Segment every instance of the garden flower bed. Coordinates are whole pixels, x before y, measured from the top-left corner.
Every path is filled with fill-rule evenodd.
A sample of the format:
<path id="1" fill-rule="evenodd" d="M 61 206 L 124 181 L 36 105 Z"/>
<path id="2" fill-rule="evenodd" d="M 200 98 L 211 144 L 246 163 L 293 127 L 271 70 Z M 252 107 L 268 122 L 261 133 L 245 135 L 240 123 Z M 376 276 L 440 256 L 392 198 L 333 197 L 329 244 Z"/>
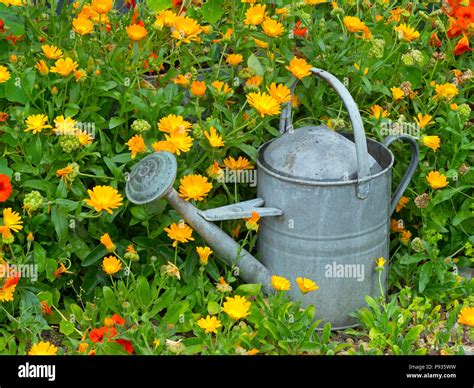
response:
<path id="1" fill-rule="evenodd" d="M 474 29 L 474 1 L 451 0 L 436 4 L 418 1 L 305 1 L 169 0 L 128 1 L 114 8 L 111 0 L 82 0 L 56 8 L 56 1 L 0 0 L 0 269 L 0 354 L 157 354 L 269 354 L 463 354 L 471 352 L 474 333 L 473 229 L 472 116 L 473 64 L 470 43 Z M 181 198 L 204 210 L 254 198 L 256 193 L 254 175 L 258 147 L 279 135 L 279 115 L 288 103 L 292 105 L 294 129 L 313 123 L 324 124 L 336 132 L 350 132 L 350 121 L 338 96 L 322 81 L 310 76 L 312 66 L 329 71 L 344 83 L 357 103 L 363 119 L 367 137 L 380 141 L 389 134 L 402 133 L 417 138 L 421 161 L 391 220 L 390 257 L 378 257 L 373 270 L 388 276 L 388 295 L 366 296 L 367 307 L 354 312 L 359 327 L 332 332 L 331 323 L 321 324 L 314 306 L 301 307 L 300 301 L 307 294 L 321 292 L 318 278 L 273 276 L 274 295 L 263 294 L 261 284 L 244 284 L 235 266 L 227 266 L 164 199 L 145 205 L 132 204 L 124 193 L 131 168 L 150 153 L 166 151 L 177 156 L 176 188 Z M 249 252 L 255 253 L 260 219 L 256 212 L 248 219 L 219 222 L 219 226 Z M 393 174 L 395 188 L 404 173 L 410 154 L 402 143 L 391 146 L 397 156 Z M 288 299 L 287 290 L 300 290 L 300 300 Z M 244 181 L 229 178 L 246 174 Z M 298 80 L 294 93 L 289 88 Z"/>

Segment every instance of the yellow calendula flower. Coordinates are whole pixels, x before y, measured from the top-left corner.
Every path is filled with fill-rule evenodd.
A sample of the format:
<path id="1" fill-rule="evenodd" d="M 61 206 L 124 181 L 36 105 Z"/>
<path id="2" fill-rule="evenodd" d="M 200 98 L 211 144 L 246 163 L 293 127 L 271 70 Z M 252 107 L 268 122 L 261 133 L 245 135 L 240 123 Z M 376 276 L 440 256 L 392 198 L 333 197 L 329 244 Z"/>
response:
<path id="1" fill-rule="evenodd" d="M 244 219 L 246 227 L 248 230 L 252 230 L 256 232 L 258 232 L 259 226 L 258 221 L 259 223 L 260 217 L 259 213 L 253 211 L 251 217 L 249 218 Z"/>
<path id="2" fill-rule="evenodd" d="M 450 83 L 446 83 L 444 84 L 436 85 L 435 90 L 436 94 L 434 98 L 437 100 L 442 99 L 449 101 L 459 93 L 459 91 L 456 85 Z"/>
<path id="3" fill-rule="evenodd" d="M 92 0 L 91 4 L 94 11 L 100 14 L 105 14 L 109 12 L 110 12 L 113 6 L 113 0 Z"/>
<path id="4" fill-rule="evenodd" d="M 214 163 L 209 166 L 206 170 L 207 175 L 214 179 L 219 179 L 223 177 L 223 171 L 220 167 L 218 162 L 215 160 L 214 159 Z"/>
<path id="5" fill-rule="evenodd" d="M 65 117 L 61 115 L 55 118 L 54 121 L 55 126 L 52 130 L 58 135 L 73 135 L 77 133 L 78 129 L 79 128 L 76 128 L 77 123 L 76 120 L 75 120 L 70 117 Z"/>
<path id="6" fill-rule="evenodd" d="M 279 102 L 274 98 L 270 95 L 264 92 L 263 93 L 257 92 L 259 93 L 250 93 L 246 96 L 247 98 L 247 102 L 259 113 L 261 117 L 268 115 L 276 115 L 280 113 L 281 108 Z"/>
<path id="7" fill-rule="evenodd" d="M 202 31 L 202 27 L 198 23 L 197 21 L 189 17 L 180 15 L 176 17 L 173 21 L 171 28 L 171 36 L 179 41 L 177 45 L 184 43 L 188 44 L 194 41 L 199 42 L 200 40 L 200 35 Z"/>
<path id="8" fill-rule="evenodd" d="M 40 59 L 35 65 L 35 67 L 41 75 L 45 76 L 46 75 L 49 73 L 49 68 L 46 63 L 43 59 Z"/>
<path id="9" fill-rule="evenodd" d="M 385 257 L 381 257 L 379 258 L 375 261 L 377 268 L 381 269 L 382 268 L 383 268 L 386 262 L 387 261 L 383 258 Z"/>
<path id="10" fill-rule="evenodd" d="M 12 284 L 12 285 L 5 287 L 4 285 L 1 289 L 0 287 L 0 302 L 12 302 L 14 299 L 14 293 L 16 289 L 17 284 Z"/>
<path id="11" fill-rule="evenodd" d="M 128 146 L 129 150 L 131 153 L 131 158 L 134 159 L 138 153 L 140 153 L 146 151 L 146 146 L 143 137 L 140 135 L 135 135 L 125 144 Z"/>
<path id="12" fill-rule="evenodd" d="M 219 320 L 214 316 L 207 315 L 207 317 L 206 318 L 202 318 L 197 321 L 198 326 L 206 331 L 204 332 L 206 333 L 213 333 L 217 334 L 217 329 L 222 326 L 221 325 L 221 321 Z"/>
<path id="13" fill-rule="evenodd" d="M 304 294 L 314 291 L 318 290 L 319 288 L 314 281 L 311 280 L 307 278 L 297 277 L 296 280 L 301 292 Z"/>
<path id="14" fill-rule="evenodd" d="M 191 84 L 190 89 L 191 93 L 196 96 L 201 97 L 205 94 L 207 88 L 205 82 L 203 81 L 193 81 Z"/>
<path id="15" fill-rule="evenodd" d="M 186 87 L 190 84 L 190 79 L 184 75 L 180 74 L 175 78 L 173 79 L 173 83 L 174 83 L 181 86 Z"/>
<path id="16" fill-rule="evenodd" d="M 28 355 L 42 355 L 40 356 L 47 355 L 56 355 L 58 351 L 58 348 L 53 344 L 49 342 L 41 341 L 41 342 L 34 344 L 31 348 L 28 353 Z"/>
<path id="17" fill-rule="evenodd" d="M 172 26 L 177 15 L 175 13 L 170 10 L 161 10 L 156 16 L 156 21 L 154 22 L 154 26 L 160 29 L 164 27 L 170 27 Z"/>
<path id="18" fill-rule="evenodd" d="M 252 86 L 259 87 L 263 81 L 263 77 L 256 75 L 251 77 L 246 81 L 246 84 Z"/>
<path id="19" fill-rule="evenodd" d="M 247 159 L 241 156 L 239 156 L 237 160 L 231 156 L 223 160 L 224 164 L 224 166 L 231 170 L 237 171 L 240 170 L 244 170 L 253 169 L 254 167 L 252 163 Z"/>
<path id="20" fill-rule="evenodd" d="M 226 297 L 226 301 L 223 305 L 222 309 L 230 318 L 234 320 L 238 320 L 243 318 L 248 317 L 251 304 L 245 297 L 238 295 L 234 297 Z"/>
<path id="21" fill-rule="evenodd" d="M 284 32 L 284 28 L 282 24 L 276 20 L 270 18 L 266 18 L 262 24 L 262 28 L 265 34 L 266 35 L 270 37 L 277 37 L 281 36 Z"/>
<path id="22" fill-rule="evenodd" d="M 351 16 L 346 16 L 343 18 L 343 22 L 348 31 L 354 33 L 362 33 L 362 37 L 365 39 L 371 39 L 372 35 L 369 28 L 368 28 L 366 24 L 357 17 Z"/>
<path id="23" fill-rule="evenodd" d="M 48 59 L 52 59 L 53 60 L 61 58 L 63 55 L 63 54 L 62 50 L 57 47 L 53 45 L 42 45 L 41 48 L 44 54 Z"/>
<path id="24" fill-rule="evenodd" d="M 398 34 L 399 38 L 406 41 L 412 41 L 418 39 L 420 35 L 421 34 L 412 27 L 404 23 L 403 23 L 398 26 L 394 27 L 394 31 Z"/>
<path id="25" fill-rule="evenodd" d="M 94 29 L 94 24 L 91 20 L 83 18 L 78 17 L 73 19 L 73 28 L 75 32 L 81 35 L 83 35 L 90 34 Z"/>
<path id="26" fill-rule="evenodd" d="M 191 123 L 185 121 L 183 117 L 179 115 L 171 114 L 165 117 L 164 117 L 159 121 L 158 125 L 158 129 L 163 132 L 170 134 L 174 134 L 179 133 L 184 134 L 188 132 L 191 127 Z"/>
<path id="27" fill-rule="evenodd" d="M 29 115 L 25 121 L 26 126 L 28 126 L 23 130 L 26 132 L 32 131 L 34 135 L 35 134 L 41 132 L 43 129 L 52 128 L 52 126 L 47 124 L 48 120 L 47 116 L 43 114 L 39 114 L 35 115 Z"/>
<path id="28" fill-rule="evenodd" d="M 423 144 L 428 147 L 432 149 L 433 151 L 437 151 L 437 150 L 440 146 L 441 141 L 440 140 L 439 136 L 435 135 L 433 136 L 424 136 L 423 139 Z"/>
<path id="29" fill-rule="evenodd" d="M 200 264 L 204 266 L 208 264 L 208 261 L 209 257 L 213 252 L 209 247 L 205 246 L 206 247 L 196 247 L 196 250 L 199 256 L 199 258 Z"/>
<path id="30" fill-rule="evenodd" d="M 390 113 L 386 110 L 384 110 L 381 106 L 377 105 L 373 105 L 370 109 L 372 115 L 375 119 L 379 119 L 389 117 Z"/>
<path id="31" fill-rule="evenodd" d="M 3 83 L 8 81 L 11 77 L 10 73 L 7 67 L 3 66 L 0 66 L 0 83 Z"/>
<path id="32" fill-rule="evenodd" d="M 259 25 L 264 21 L 266 14 L 266 5 L 262 4 L 255 4 L 257 5 L 252 5 L 246 12 L 246 17 L 244 21 L 244 24 L 249 25 L 255 25 L 253 26 Z"/>
<path id="33" fill-rule="evenodd" d="M 243 56 L 240 54 L 231 54 L 227 55 L 226 61 L 229 65 L 234 66 L 238 65 L 239 64 L 243 61 Z"/>
<path id="34" fill-rule="evenodd" d="M 458 316 L 458 323 L 473 327 L 474 327 L 474 308 L 472 307 L 466 307 L 462 308 Z"/>
<path id="35" fill-rule="evenodd" d="M 312 65 L 308 64 L 306 60 L 302 58 L 294 57 L 290 62 L 289 66 L 286 66 L 286 69 L 290 71 L 293 75 L 299 79 L 301 79 L 305 77 L 310 75 L 311 73 L 310 69 L 312 68 Z"/>
<path id="36" fill-rule="evenodd" d="M 23 229 L 23 222 L 20 216 L 17 212 L 12 210 L 12 208 L 4 208 L 3 211 L 3 221 L 0 227 L 0 233 L 4 241 L 8 241 L 13 239 L 12 231 L 16 233 Z"/>
<path id="37" fill-rule="evenodd" d="M 433 189 L 438 189 L 446 187 L 448 184 L 447 179 L 445 175 L 441 174 L 437 171 L 431 171 L 426 177 L 427 180 L 430 185 Z"/>
<path id="38" fill-rule="evenodd" d="M 254 41 L 257 46 L 261 48 L 265 48 L 264 49 L 268 48 L 269 44 L 267 42 L 260 40 L 256 38 L 254 38 Z"/>
<path id="39" fill-rule="evenodd" d="M 92 144 L 94 138 L 91 134 L 86 131 L 80 130 L 78 130 L 76 134 L 77 139 L 78 138 L 80 145 L 84 146 L 87 145 Z"/>
<path id="40" fill-rule="evenodd" d="M 51 68 L 51 72 L 59 74 L 65 77 L 69 76 L 71 72 L 73 72 L 78 67 L 78 63 L 72 60 L 72 59 L 68 57 L 66 58 L 61 58 L 56 61 L 54 66 L 52 67 Z"/>
<path id="41" fill-rule="evenodd" d="M 112 240 L 109 234 L 107 233 L 105 233 L 101 236 L 100 241 L 105 247 L 109 252 L 114 252 L 116 247 Z"/>
<path id="42" fill-rule="evenodd" d="M 272 83 L 267 89 L 271 96 L 281 104 L 282 103 L 286 103 L 291 101 L 291 91 L 288 87 L 283 84 L 280 84 Z"/>
<path id="43" fill-rule="evenodd" d="M 173 240 L 173 247 L 176 247 L 178 243 L 185 243 L 189 241 L 194 241 L 194 238 L 192 236 L 192 228 L 183 222 L 175 223 L 171 224 L 168 228 L 164 228 L 164 231 L 167 232 L 168 237 Z"/>
<path id="44" fill-rule="evenodd" d="M 289 291 L 291 288 L 291 284 L 289 280 L 284 277 L 274 275 L 274 276 L 271 277 L 272 286 L 275 290 L 280 291 Z"/>
<path id="45" fill-rule="evenodd" d="M 139 41 L 145 38 L 147 34 L 147 32 L 146 28 L 138 24 L 133 24 L 126 27 L 126 31 L 129 38 L 133 41 Z"/>
<path id="46" fill-rule="evenodd" d="M 408 197 L 404 196 L 402 196 L 399 201 L 395 209 L 397 213 L 399 212 L 409 203 L 410 199 Z"/>
<path id="47" fill-rule="evenodd" d="M 179 195 L 187 201 L 192 199 L 198 201 L 202 201 L 207 196 L 209 192 L 212 188 L 212 184 L 208 182 L 208 178 L 195 174 L 185 176 L 180 180 Z"/>
<path id="48" fill-rule="evenodd" d="M 405 95 L 402 89 L 398 87 L 393 87 L 389 90 L 391 90 L 393 99 L 395 100 L 399 100 L 403 99 Z"/>
<path id="49" fill-rule="evenodd" d="M 120 260 L 117 257 L 113 256 L 108 256 L 103 259 L 102 264 L 102 268 L 104 272 L 108 275 L 113 275 L 118 272 L 122 269 L 122 264 Z"/>
<path id="50" fill-rule="evenodd" d="M 165 140 L 169 143 L 169 147 L 173 150 L 172 154 L 173 153 L 179 156 L 183 152 L 189 152 L 193 144 L 193 138 L 189 136 L 185 133 L 177 133 L 177 132 L 170 135 L 165 135 Z"/>
<path id="51" fill-rule="evenodd" d="M 428 115 L 429 114 L 424 115 L 420 113 L 418 113 L 414 120 L 418 125 L 419 127 L 423 129 L 424 128 L 428 125 L 434 123 L 431 119 L 432 119 L 432 116 Z"/>
<path id="52" fill-rule="evenodd" d="M 209 132 L 204 132 L 204 136 L 206 137 L 210 144 L 213 148 L 218 148 L 224 146 L 225 144 L 222 138 L 217 132 L 216 128 L 215 128 L 211 126 L 209 130 Z"/>
<path id="53" fill-rule="evenodd" d="M 88 190 L 89 198 L 84 200 L 87 205 L 92 207 L 98 212 L 105 211 L 110 214 L 112 214 L 114 209 L 119 208 L 123 203 L 123 197 L 118 193 L 117 189 L 110 186 L 98 185 L 100 186 L 95 186 L 92 190 Z"/>
<path id="54" fill-rule="evenodd" d="M 304 0 L 305 2 L 305 4 L 310 5 L 317 5 L 319 4 L 328 2 L 328 0 Z"/>
<path id="55" fill-rule="evenodd" d="M 216 80 L 211 83 L 211 86 L 215 88 L 218 92 L 221 92 L 225 94 L 229 94 L 233 92 L 231 88 L 225 82 L 217 80 Z"/>

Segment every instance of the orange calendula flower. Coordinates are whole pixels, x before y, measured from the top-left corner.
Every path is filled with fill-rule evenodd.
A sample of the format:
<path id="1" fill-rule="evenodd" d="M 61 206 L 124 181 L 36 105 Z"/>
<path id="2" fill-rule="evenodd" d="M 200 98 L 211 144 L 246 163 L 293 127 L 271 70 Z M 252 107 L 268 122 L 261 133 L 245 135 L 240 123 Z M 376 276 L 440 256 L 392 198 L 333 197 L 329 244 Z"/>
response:
<path id="1" fill-rule="evenodd" d="M 126 143 L 128 146 L 129 150 L 131 153 L 131 158 L 134 159 L 138 153 L 140 153 L 146 151 L 146 146 L 143 137 L 140 135 L 135 135 Z"/>
<path id="2" fill-rule="evenodd" d="M 274 98 L 270 95 L 264 92 L 263 93 L 257 92 L 259 93 L 249 93 L 247 96 L 247 102 L 259 113 L 261 117 L 268 115 L 276 115 L 280 113 L 281 108 L 279 102 Z"/>
<path id="3" fill-rule="evenodd" d="M 239 64 L 243 61 L 243 56 L 240 54 L 231 54 L 227 55 L 226 61 L 229 65 L 234 66 L 238 65 Z"/>
<path id="4" fill-rule="evenodd" d="M 177 15 L 172 11 L 170 10 L 161 10 L 156 16 L 156 21 L 154 22 L 154 26 L 160 29 L 164 27 L 170 27 L 172 26 Z"/>
<path id="5" fill-rule="evenodd" d="M 179 133 L 184 134 L 188 132 L 191 127 L 191 123 L 185 121 L 183 117 L 179 115 L 171 114 L 165 117 L 164 117 L 159 121 L 158 125 L 158 129 L 163 132 L 170 134 L 174 134 Z"/>
<path id="6" fill-rule="evenodd" d="M 53 45 L 42 45 L 41 48 L 44 54 L 48 59 L 52 59 L 53 60 L 61 58 L 63 55 L 63 54 L 62 50 L 57 47 Z"/>
<path id="7" fill-rule="evenodd" d="M 271 96 L 281 104 L 286 103 L 291 101 L 291 91 L 288 87 L 283 84 L 280 84 L 272 83 L 267 89 Z"/>
<path id="8" fill-rule="evenodd" d="M 45 300 L 40 302 L 42 313 L 44 315 L 52 315 L 52 310 L 47 301 Z"/>
<path id="9" fill-rule="evenodd" d="M 252 230 L 256 232 L 258 232 L 259 225 L 258 224 L 260 217 L 259 213 L 253 211 L 251 217 L 249 218 L 243 219 L 245 220 L 245 224 L 248 230 Z"/>
<path id="10" fill-rule="evenodd" d="M 56 61 L 54 66 L 49 70 L 53 73 L 61 74 L 64 78 L 65 77 L 69 76 L 71 72 L 73 72 L 78 67 L 78 63 L 72 60 L 72 59 L 68 57 L 66 58 L 61 58 Z"/>
<path id="11" fill-rule="evenodd" d="M 177 46 L 183 43 L 189 44 L 193 41 L 200 41 L 200 35 L 203 30 L 196 20 L 186 16 L 178 16 L 174 18 L 171 28 L 172 33 L 171 34 L 172 37 L 178 40 Z"/>
<path id="12" fill-rule="evenodd" d="M 32 131 L 33 133 L 34 134 L 39 133 L 44 129 L 48 128 L 52 128 L 53 127 L 47 124 L 48 118 L 46 115 L 42 114 L 38 114 L 36 115 L 32 115 L 28 116 L 25 122 L 26 126 L 27 126 L 24 130 L 25 132 Z"/>
<path id="13" fill-rule="evenodd" d="M 296 280 L 301 292 L 304 294 L 314 291 L 318 290 L 319 288 L 314 281 L 311 280 L 306 278 L 298 277 L 297 276 Z"/>
<path id="14" fill-rule="evenodd" d="M 126 31 L 129 38 L 133 41 L 139 41 L 145 38 L 147 34 L 147 32 L 146 28 L 139 24 L 133 24 L 126 27 Z"/>
<path id="15" fill-rule="evenodd" d="M 68 271 L 65 265 L 61 262 L 59 262 L 58 267 L 54 272 L 53 274 L 55 278 L 60 278 L 63 273 L 68 273 Z"/>
<path id="16" fill-rule="evenodd" d="M 446 187 L 448 184 L 447 180 L 445 175 L 441 174 L 437 171 L 431 171 L 426 177 L 427 180 L 430 185 L 433 189 L 438 189 Z"/>
<path id="17" fill-rule="evenodd" d="M 167 232 L 168 237 L 173 240 L 173 247 L 176 247 L 178 243 L 185 243 L 189 241 L 194 241 L 194 238 L 192 236 L 192 229 L 188 225 L 183 222 L 175 223 L 171 224 L 168 228 L 164 228 L 164 231 Z"/>
<path id="18" fill-rule="evenodd" d="M 206 172 L 210 177 L 214 179 L 218 179 L 222 178 L 223 174 L 223 170 L 220 168 L 219 163 L 215 160 L 214 159 L 214 163 L 207 168 Z"/>
<path id="19" fill-rule="evenodd" d="M 400 237 L 401 242 L 406 244 L 407 243 L 409 242 L 412 236 L 412 234 L 409 230 L 405 230 L 401 232 Z"/>
<path id="20" fill-rule="evenodd" d="M 227 297 L 222 309 L 230 318 L 234 320 L 238 320 L 244 318 L 248 316 L 250 312 L 251 303 L 244 297 L 239 295 L 234 296 L 236 297 Z"/>
<path id="21" fill-rule="evenodd" d="M 216 128 L 215 128 L 211 126 L 209 130 L 209 132 L 204 132 L 204 136 L 206 137 L 210 144 L 213 148 L 218 148 L 224 146 L 225 144 L 222 138 L 217 132 Z"/>
<path id="22" fill-rule="evenodd" d="M 46 63 L 43 59 L 40 59 L 35 65 L 35 69 L 37 69 L 40 74 L 44 76 L 48 74 L 49 72 L 49 68 Z"/>
<path id="23" fill-rule="evenodd" d="M 254 38 L 254 41 L 256 45 L 257 46 L 261 48 L 265 48 L 264 49 L 268 48 L 269 44 L 267 42 L 260 40 L 256 38 Z"/>
<path id="24" fill-rule="evenodd" d="M 203 81 L 193 81 L 191 84 L 190 89 L 191 93 L 196 96 L 201 97 L 205 94 L 207 88 L 205 82 Z"/>
<path id="25" fill-rule="evenodd" d="M 113 6 L 113 0 L 92 0 L 91 4 L 94 11 L 100 14 L 105 14 L 109 12 L 110 12 Z"/>
<path id="26" fill-rule="evenodd" d="M 34 344 L 31 348 L 28 353 L 28 355 L 38 355 L 42 356 L 47 355 L 47 356 L 56 355 L 58 351 L 58 349 L 56 346 L 49 342 L 41 341 L 41 342 Z"/>
<path id="27" fill-rule="evenodd" d="M 263 77 L 256 75 L 251 77 L 246 81 L 247 86 L 248 85 L 259 87 L 263 80 Z"/>
<path id="28" fill-rule="evenodd" d="M 3 66 L 0 66 L 0 83 L 3 83 L 8 81 L 11 77 L 10 73 L 7 67 Z"/>
<path id="29" fill-rule="evenodd" d="M 169 147 L 173 150 L 172 152 L 179 156 L 182 152 L 186 152 L 190 151 L 193 143 L 193 139 L 185 133 L 174 133 L 170 135 L 165 135 L 165 140 L 169 143 Z"/>
<path id="30" fill-rule="evenodd" d="M 12 210 L 12 208 L 4 208 L 3 211 L 3 221 L 0 227 L 0 233 L 5 243 L 6 242 L 10 242 L 13 238 L 12 231 L 16 233 L 23 229 L 21 217 L 17 212 Z"/>
<path id="31" fill-rule="evenodd" d="M 73 28 L 75 32 L 81 35 L 91 34 L 90 33 L 94 30 L 94 25 L 93 21 L 83 18 L 79 17 L 73 19 Z"/>
<path id="32" fill-rule="evenodd" d="M 216 80 L 211 83 L 211 86 L 215 88 L 218 92 L 223 92 L 221 93 L 227 94 L 232 93 L 232 89 L 224 82 L 222 81 Z"/>
<path id="33" fill-rule="evenodd" d="M 114 251 L 116 247 L 108 233 L 105 233 L 101 236 L 100 241 L 110 253 Z"/>
<path id="34" fill-rule="evenodd" d="M 403 99 L 405 95 L 402 89 L 398 87 L 393 87 L 389 90 L 391 90 L 393 99 L 397 101 Z"/>
<path id="35" fill-rule="evenodd" d="M 76 134 L 78 130 L 76 127 L 77 123 L 76 120 L 75 120 L 70 117 L 65 117 L 61 115 L 62 116 L 57 116 L 54 120 L 55 127 L 53 129 L 54 132 L 59 135 L 72 135 Z"/>
<path id="36" fill-rule="evenodd" d="M 435 136 L 424 136 L 423 139 L 423 144 L 428 147 L 432 149 L 433 151 L 437 151 L 437 150 L 440 146 L 440 140 L 439 136 L 433 135 Z"/>
<path id="37" fill-rule="evenodd" d="M 421 34 L 412 27 L 404 23 L 403 23 L 398 26 L 394 27 L 394 31 L 398 34 L 399 38 L 406 41 L 412 41 L 418 39 L 420 35 Z"/>
<path id="38" fill-rule="evenodd" d="M 291 284 L 289 280 L 284 277 L 274 275 L 274 276 L 271 277 L 272 286 L 275 290 L 280 291 L 289 291 L 291 288 Z"/>
<path id="39" fill-rule="evenodd" d="M 386 110 L 384 110 L 381 106 L 377 105 L 373 105 L 370 109 L 372 115 L 375 119 L 379 119 L 389 117 L 390 113 Z"/>
<path id="40" fill-rule="evenodd" d="M 396 207 L 396 211 L 397 213 L 401 211 L 407 205 L 410 200 L 408 197 L 402 196 L 399 201 Z"/>
<path id="41" fill-rule="evenodd" d="M 265 34 L 266 35 L 270 37 L 277 37 L 281 36 L 284 32 L 284 28 L 282 24 L 276 20 L 270 18 L 266 18 L 262 24 L 262 28 Z"/>
<path id="42" fill-rule="evenodd" d="M 122 264 L 120 260 L 114 256 L 109 256 L 104 258 L 102 264 L 102 268 L 105 273 L 109 275 L 113 275 L 118 272 L 122 269 Z"/>
<path id="43" fill-rule="evenodd" d="M 191 199 L 198 201 L 202 201 L 212 188 L 212 184 L 208 182 L 207 178 L 196 174 L 194 174 L 185 176 L 180 180 L 179 195 L 187 201 Z"/>
<path id="44" fill-rule="evenodd" d="M 254 167 L 252 163 L 247 159 L 241 156 L 239 156 L 237 160 L 231 156 L 223 160 L 224 166 L 231 170 L 237 171 L 240 170 L 244 170 L 253 169 Z"/>
<path id="45" fill-rule="evenodd" d="M 73 71 L 74 77 L 76 81 L 77 82 L 78 82 L 86 76 L 86 74 L 85 70 L 81 69 L 77 70 L 75 70 Z"/>
<path id="46" fill-rule="evenodd" d="M 308 64 L 305 59 L 296 57 L 294 57 L 290 62 L 289 66 L 286 66 L 286 69 L 290 71 L 293 75 L 299 79 L 301 79 L 311 74 L 311 71 L 312 65 Z"/>
<path id="47" fill-rule="evenodd" d="M 200 264 L 204 266 L 208 264 L 208 261 L 209 257 L 213 252 L 209 247 L 205 246 L 206 247 L 196 247 L 196 250 L 199 256 L 199 258 Z"/>
<path id="48" fill-rule="evenodd" d="M 343 18 L 343 22 L 348 31 L 354 33 L 363 33 L 362 37 L 365 39 L 369 39 L 373 36 L 372 35 L 369 28 L 368 28 L 366 24 L 357 17 L 351 16 L 346 16 Z"/>
<path id="49" fill-rule="evenodd" d="M 120 207 L 123 203 L 123 197 L 118 193 L 117 189 L 110 186 L 106 186 L 100 185 L 101 186 L 96 186 L 91 190 L 87 190 L 90 198 L 83 201 L 89 206 L 93 207 L 97 212 L 105 211 L 110 214 L 114 213 L 112 210 Z"/>
<path id="50" fill-rule="evenodd" d="M 450 100 L 454 97 L 459 93 L 459 91 L 456 85 L 450 83 L 446 83 L 444 84 L 436 85 L 435 90 L 436 94 L 434 98 L 437 100 L 441 99 Z"/>
<path id="51" fill-rule="evenodd" d="M 190 84 L 190 82 L 189 78 L 184 75 L 179 74 L 175 79 L 174 77 L 173 81 L 174 83 L 181 86 L 186 87 Z"/>
<path id="52" fill-rule="evenodd" d="M 465 307 L 463 308 L 462 308 L 458 316 L 458 323 L 473 327 L 474 327 L 474 307 Z"/>
<path id="53" fill-rule="evenodd" d="M 207 315 L 207 317 L 206 318 L 202 318 L 197 321 L 198 326 L 206 331 L 204 332 L 206 333 L 213 333 L 217 334 L 217 329 L 222 326 L 221 325 L 221 321 L 219 320 L 214 316 Z"/>
<path id="54" fill-rule="evenodd" d="M 252 5 L 246 12 L 246 17 L 244 21 L 244 24 L 249 25 L 253 25 L 255 26 L 260 24 L 264 21 L 266 14 L 266 5 L 262 4 L 255 4 L 257 5 Z"/>
<path id="55" fill-rule="evenodd" d="M 432 119 L 432 116 L 428 115 L 424 115 L 420 113 L 418 113 L 416 118 L 414 118 L 415 122 L 417 123 L 419 127 L 423 129 L 424 128 L 428 125 L 434 123 L 431 119 Z"/>

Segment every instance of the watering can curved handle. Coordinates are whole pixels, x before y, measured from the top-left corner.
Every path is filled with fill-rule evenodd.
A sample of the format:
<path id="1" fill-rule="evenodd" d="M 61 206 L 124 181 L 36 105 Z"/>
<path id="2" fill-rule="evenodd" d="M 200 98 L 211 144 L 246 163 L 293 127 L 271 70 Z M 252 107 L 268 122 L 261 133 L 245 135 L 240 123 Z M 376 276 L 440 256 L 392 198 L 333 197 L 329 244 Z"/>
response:
<path id="1" fill-rule="evenodd" d="M 362 199 L 367 198 L 369 193 L 369 185 L 370 171 L 368 161 L 368 155 L 367 144 L 362 119 L 356 104 L 346 87 L 341 83 L 337 77 L 324 70 L 316 68 L 311 68 L 310 71 L 315 75 L 327 81 L 336 92 L 342 100 L 347 110 L 352 124 L 356 148 L 357 161 L 358 181 L 356 188 L 357 198 Z M 292 105 L 290 101 L 286 106 L 281 113 L 279 129 L 282 134 L 286 132 L 292 128 L 291 117 Z M 293 96 L 297 81 L 290 88 Z"/>
<path id="2" fill-rule="evenodd" d="M 411 147 L 411 159 L 408 167 L 400 183 L 392 197 L 391 202 L 390 211 L 390 215 L 392 215 L 399 201 L 406 189 L 416 169 L 419 159 L 419 151 L 418 144 L 415 138 L 405 135 L 390 135 L 383 140 L 383 144 L 389 147 L 393 142 L 397 140 L 401 140 L 405 141 L 409 143 Z"/>

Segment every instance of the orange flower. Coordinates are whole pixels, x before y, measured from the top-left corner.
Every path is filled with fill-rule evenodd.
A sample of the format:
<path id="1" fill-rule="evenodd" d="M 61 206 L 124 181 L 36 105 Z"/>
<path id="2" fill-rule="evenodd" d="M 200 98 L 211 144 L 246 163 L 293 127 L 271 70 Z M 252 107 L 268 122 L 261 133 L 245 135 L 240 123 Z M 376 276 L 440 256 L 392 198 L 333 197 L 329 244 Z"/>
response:
<path id="1" fill-rule="evenodd" d="M 240 54 L 229 54 L 227 57 L 226 61 L 229 65 L 234 66 L 238 65 L 239 64 L 243 61 L 243 56 Z"/>
<path id="2" fill-rule="evenodd" d="M 140 153 L 146 151 L 146 146 L 143 137 L 140 135 L 134 135 L 126 144 L 128 145 L 129 149 L 131 152 L 131 158 L 134 159 L 138 153 Z"/>
<path id="3" fill-rule="evenodd" d="M 284 32 L 284 28 L 282 24 L 277 21 L 277 20 L 269 18 L 266 18 L 264 22 L 262 23 L 262 27 L 265 34 L 266 35 L 270 37 L 277 37 L 281 36 Z"/>
<path id="4" fill-rule="evenodd" d="M 244 219 L 245 220 L 245 224 L 248 230 L 252 230 L 256 232 L 258 232 L 259 225 L 258 224 L 260 217 L 259 213 L 258 213 L 254 211 L 253 210 L 252 215 L 250 218 Z"/>
<path id="5" fill-rule="evenodd" d="M 191 84 L 190 89 L 191 93 L 196 96 L 201 97 L 205 94 L 207 88 L 205 82 L 203 81 L 193 81 Z"/>
<path id="6" fill-rule="evenodd" d="M 469 46 L 469 39 L 465 36 L 463 36 L 458 42 L 454 49 L 454 54 L 456 55 L 460 55 L 466 52 L 468 52 L 472 50 Z"/>
<path id="7" fill-rule="evenodd" d="M 208 182 L 207 178 L 196 174 L 194 174 L 185 176 L 180 180 L 179 195 L 187 201 L 191 199 L 198 201 L 202 201 L 212 188 L 212 184 Z"/>
<path id="8" fill-rule="evenodd" d="M 176 247 L 178 243 L 185 243 L 189 241 L 194 241 L 194 238 L 192 236 L 192 228 L 191 228 L 183 222 L 178 223 L 180 224 L 175 223 L 171 224 L 168 228 L 164 228 L 164 231 L 167 232 L 168 237 L 173 240 L 173 247 Z"/>
<path id="9" fill-rule="evenodd" d="M 293 75 L 299 79 L 301 79 L 305 77 L 310 75 L 311 73 L 310 69 L 312 68 L 312 65 L 308 64 L 305 59 L 296 57 L 294 57 L 290 62 L 289 66 L 286 66 L 286 69 L 290 71 Z"/>
<path id="10" fill-rule="evenodd" d="M 105 14 L 109 12 L 112 9 L 113 5 L 113 0 L 92 0 L 91 4 L 94 11 L 100 14 Z"/>
<path id="11" fill-rule="evenodd" d="M 127 26 L 126 29 L 127 34 L 131 40 L 135 41 L 139 41 L 146 37 L 147 33 L 147 32 L 146 28 L 139 24 L 134 24 Z"/>
<path id="12" fill-rule="evenodd" d="M 430 185 L 433 189 L 438 189 L 446 187 L 448 184 L 447 180 L 445 175 L 441 174 L 437 171 L 431 171 L 426 177 L 427 180 Z"/>
<path id="13" fill-rule="evenodd" d="M 114 251 L 116 247 L 108 233 L 105 233 L 101 236 L 100 241 L 110 253 Z"/>

